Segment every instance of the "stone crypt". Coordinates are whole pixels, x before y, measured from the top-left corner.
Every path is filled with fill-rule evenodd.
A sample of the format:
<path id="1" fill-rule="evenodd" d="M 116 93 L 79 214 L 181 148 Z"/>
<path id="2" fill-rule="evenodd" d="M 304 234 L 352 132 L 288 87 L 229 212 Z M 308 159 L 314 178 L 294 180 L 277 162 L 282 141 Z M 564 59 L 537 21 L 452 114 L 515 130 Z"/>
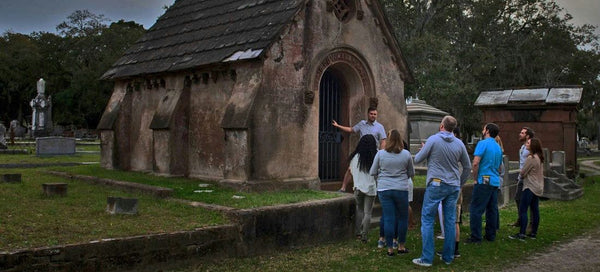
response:
<path id="1" fill-rule="evenodd" d="M 332 118 L 349 127 L 366 118 L 369 105 L 379 109 L 379 121 L 387 130 L 395 128 L 407 136 L 407 116 L 403 85 L 413 80 L 380 2 L 376 0 L 338 0 L 330 1 L 296 0 L 263 1 L 255 0 L 222 1 L 178 0 L 168 9 L 136 44 L 104 74 L 103 78 L 115 81 L 113 92 L 98 127 L 101 132 L 103 167 L 214 180 L 242 190 L 264 190 L 294 188 L 319 188 L 321 180 L 340 180 L 347 163 L 346 159 L 358 140 L 356 135 L 340 134 L 331 124 Z"/>
<path id="2" fill-rule="evenodd" d="M 548 149 L 550 153 L 554 151 L 565 151 L 565 172 L 571 176 L 577 169 L 577 156 L 576 152 L 577 142 L 577 108 L 582 96 L 583 88 L 576 86 L 568 86 L 564 87 L 524 88 L 482 92 L 474 104 L 483 111 L 483 124 L 493 122 L 500 126 L 500 135 L 505 147 L 505 154 L 509 156 L 510 160 L 519 160 L 518 150 L 521 144 L 518 140 L 518 135 L 522 127 L 530 127 L 536 132 L 536 137 L 541 139 L 543 147 Z"/>

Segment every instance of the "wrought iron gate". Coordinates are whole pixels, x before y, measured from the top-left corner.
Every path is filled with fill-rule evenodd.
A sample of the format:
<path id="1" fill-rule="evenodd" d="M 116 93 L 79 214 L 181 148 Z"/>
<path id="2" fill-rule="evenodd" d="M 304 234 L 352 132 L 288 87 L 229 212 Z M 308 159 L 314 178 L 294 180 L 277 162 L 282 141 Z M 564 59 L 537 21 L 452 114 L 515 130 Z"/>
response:
<path id="1" fill-rule="evenodd" d="M 340 95 L 340 80 L 327 70 L 324 74 L 320 83 L 319 98 L 319 178 L 323 181 L 330 181 L 341 180 L 340 165 L 342 135 L 339 130 L 331 125 L 332 120 L 340 121 L 341 96 Z"/>

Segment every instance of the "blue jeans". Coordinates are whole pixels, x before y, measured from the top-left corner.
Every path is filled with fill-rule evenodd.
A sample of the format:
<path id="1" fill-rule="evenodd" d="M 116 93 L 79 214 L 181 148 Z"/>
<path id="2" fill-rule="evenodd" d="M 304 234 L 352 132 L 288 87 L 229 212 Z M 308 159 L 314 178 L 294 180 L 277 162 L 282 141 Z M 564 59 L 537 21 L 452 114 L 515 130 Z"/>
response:
<path id="1" fill-rule="evenodd" d="M 530 207 L 532 215 L 532 225 L 531 234 L 537 235 L 537 232 L 540 218 L 539 213 L 539 197 L 532 193 L 530 189 L 526 189 L 522 191 L 519 210 L 519 218 L 521 223 L 520 228 L 520 233 L 525 235 L 528 222 L 528 218 L 527 214 L 528 210 L 528 207 Z"/>
<path id="2" fill-rule="evenodd" d="M 431 183 L 427 186 L 424 197 L 423 202 L 421 220 L 421 228 L 423 248 L 421 258 L 422 262 L 432 264 L 434 256 L 434 224 L 438 206 L 441 201 L 443 206 L 444 231 L 445 235 L 442 258 L 446 262 L 450 263 L 454 259 L 455 237 L 456 205 L 460 190 L 460 186 L 452 186 L 442 182 L 438 187 Z"/>
<path id="3" fill-rule="evenodd" d="M 398 243 L 403 244 L 406 242 L 406 236 L 408 228 L 408 191 L 390 190 L 380 191 L 379 190 L 378 195 L 383 211 L 384 229 L 387 248 L 392 248 L 394 238 L 398 238 Z M 395 237 L 397 232 L 398 237 Z"/>
<path id="4" fill-rule="evenodd" d="M 379 228 L 380 227 L 379 233 L 379 237 L 385 237 L 385 227 L 384 225 L 385 217 L 383 213 L 382 214 L 380 218 Z M 397 222 L 395 222 L 396 225 L 392 228 L 396 231 L 395 232 L 393 237 L 397 237 L 398 233 L 397 232 Z"/>
<path id="5" fill-rule="evenodd" d="M 498 188 L 497 187 L 484 184 L 474 184 L 473 191 L 470 207 L 470 221 L 471 239 L 474 241 L 482 241 L 482 216 L 485 211 L 486 216 L 485 239 L 490 241 L 494 241 L 496 236 L 498 212 L 497 199 Z"/>

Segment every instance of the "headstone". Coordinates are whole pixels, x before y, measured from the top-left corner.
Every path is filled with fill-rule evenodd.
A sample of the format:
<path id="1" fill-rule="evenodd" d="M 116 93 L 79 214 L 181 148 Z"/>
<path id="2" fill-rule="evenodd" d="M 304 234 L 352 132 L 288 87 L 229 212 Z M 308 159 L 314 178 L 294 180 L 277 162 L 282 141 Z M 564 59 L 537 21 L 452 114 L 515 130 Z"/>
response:
<path id="1" fill-rule="evenodd" d="M 22 181 L 22 177 L 20 173 L 16 173 L 18 174 L 2 174 L 2 182 L 13 183 L 18 183 Z"/>
<path id="2" fill-rule="evenodd" d="M 50 135 L 50 132 L 52 132 L 52 107 L 51 96 L 47 97 L 45 95 L 45 81 L 41 78 L 37 83 L 37 96 L 31 100 L 30 105 L 33 109 L 32 118 L 32 137 L 42 137 Z"/>
<path id="3" fill-rule="evenodd" d="M 76 150 L 76 145 L 75 138 L 59 137 L 41 137 L 36 139 L 36 155 L 71 155 L 75 154 Z"/>
<path id="4" fill-rule="evenodd" d="M 566 156 L 564 151 L 553 151 L 552 154 L 552 161 L 551 159 L 552 168 L 556 170 L 558 172 L 562 174 L 565 174 L 565 166 Z"/>
<path id="5" fill-rule="evenodd" d="M 19 125 L 17 120 L 12 120 L 10 123 L 9 130 L 10 140 L 11 144 L 14 144 L 14 139 L 16 135 L 16 132 L 17 128 Z"/>
<path id="6" fill-rule="evenodd" d="M 502 178 L 503 179 L 502 186 L 500 189 L 500 193 L 498 196 L 498 204 L 501 208 L 509 203 L 510 203 L 510 188 L 511 184 L 509 174 L 509 159 L 507 155 L 503 155 L 504 172 L 504 176 L 500 178 Z"/>
<path id="7" fill-rule="evenodd" d="M 1 121 L 0 124 L 0 149 L 7 149 L 7 145 L 5 137 L 6 129 L 6 128 Z"/>
<path id="8" fill-rule="evenodd" d="M 548 171 L 550 168 L 550 153 L 548 148 L 543 148 L 542 150 L 544 158 L 545 158 L 543 164 L 543 170 L 544 176 L 548 176 Z"/>
<path id="9" fill-rule="evenodd" d="M 66 196 L 67 194 L 67 183 L 45 183 L 41 185 L 43 189 L 43 194 L 46 196 Z"/>
<path id="10" fill-rule="evenodd" d="M 107 199 L 107 204 L 106 211 L 111 214 L 129 214 L 133 215 L 138 213 L 137 209 L 138 205 L 138 198 L 130 198 L 112 197 L 108 196 Z"/>

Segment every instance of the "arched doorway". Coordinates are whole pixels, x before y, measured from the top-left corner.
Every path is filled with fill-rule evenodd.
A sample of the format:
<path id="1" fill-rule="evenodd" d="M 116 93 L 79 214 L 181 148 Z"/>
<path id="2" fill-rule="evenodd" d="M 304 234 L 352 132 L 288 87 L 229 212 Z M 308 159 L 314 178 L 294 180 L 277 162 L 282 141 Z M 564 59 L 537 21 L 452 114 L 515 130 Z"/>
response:
<path id="1" fill-rule="evenodd" d="M 342 94 L 345 88 L 344 84 L 338 76 L 330 70 L 326 70 L 322 77 L 319 88 L 319 168 L 319 178 L 323 181 L 332 181 L 341 180 L 342 174 L 340 170 L 342 159 L 342 145 L 343 135 L 339 130 L 331 125 L 333 119 L 342 123 L 341 107 L 342 109 Z"/>
<path id="2" fill-rule="evenodd" d="M 338 48 L 325 54 L 316 68 L 313 89 L 319 92 L 319 121 L 318 142 L 319 146 L 318 163 L 318 173 L 321 181 L 341 181 L 348 166 L 348 155 L 358 141 L 358 135 L 354 133 L 349 134 L 332 126 L 332 120 L 336 120 L 340 125 L 352 127 L 359 121 L 365 118 L 366 110 L 375 99 L 374 85 L 371 72 L 362 57 L 352 49 L 346 48 Z"/>

